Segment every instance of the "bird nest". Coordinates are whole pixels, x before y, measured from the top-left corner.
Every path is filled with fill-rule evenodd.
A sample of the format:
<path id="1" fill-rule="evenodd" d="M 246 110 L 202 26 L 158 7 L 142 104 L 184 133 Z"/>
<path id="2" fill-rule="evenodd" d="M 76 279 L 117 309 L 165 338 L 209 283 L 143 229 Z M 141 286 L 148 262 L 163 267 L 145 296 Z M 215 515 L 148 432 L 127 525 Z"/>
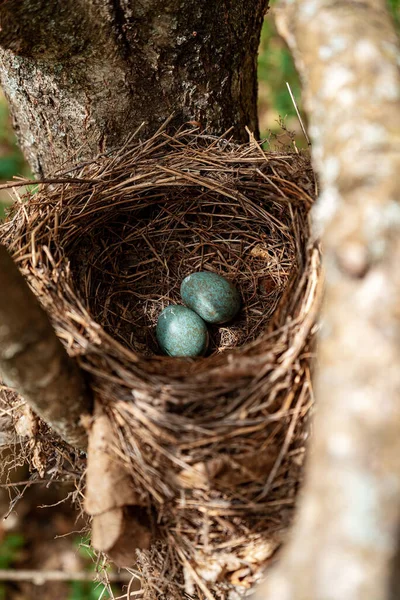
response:
<path id="1" fill-rule="evenodd" d="M 114 438 L 109 450 L 132 477 L 140 508 L 151 531 L 150 547 L 137 553 L 144 598 L 235 597 L 249 591 L 282 542 L 291 519 L 304 458 L 308 414 L 313 401 L 310 374 L 319 290 L 319 250 L 309 239 L 308 213 L 315 195 L 315 182 L 307 154 L 264 151 L 253 139 L 246 146 L 184 130 L 172 138 L 162 131 L 145 143 L 131 142 L 119 150 L 99 157 L 45 183 L 24 202 L 17 202 L 0 235 L 49 315 L 60 339 L 87 375 L 96 400 L 112 425 Z M 174 358 L 161 355 L 155 336 L 156 318 L 166 305 L 181 302 L 179 291 L 184 276 L 197 271 L 215 271 L 233 282 L 241 293 L 242 310 L 232 323 L 210 326 L 210 346 L 207 356 L 194 359 Z"/>

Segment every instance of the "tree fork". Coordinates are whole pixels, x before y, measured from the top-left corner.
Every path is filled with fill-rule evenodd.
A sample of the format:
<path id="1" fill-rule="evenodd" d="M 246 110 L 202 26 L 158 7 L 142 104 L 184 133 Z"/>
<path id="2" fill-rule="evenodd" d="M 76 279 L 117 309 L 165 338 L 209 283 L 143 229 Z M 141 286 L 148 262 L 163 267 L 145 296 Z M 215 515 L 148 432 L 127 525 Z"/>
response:
<path id="1" fill-rule="evenodd" d="M 77 448 L 85 450 L 87 445 L 87 434 L 81 423 L 81 417 L 90 413 L 92 401 L 80 370 L 73 359 L 69 357 L 54 331 L 46 314 L 8 253 L 4 246 L 0 246 L 0 371 L 5 383 L 16 390 L 42 419 L 68 443 Z"/>
<path id="2" fill-rule="evenodd" d="M 16 131 L 23 150 L 34 172 L 42 177 L 73 162 L 92 158 L 98 153 L 118 145 L 143 122 L 148 123 L 143 135 L 153 133 L 173 112 L 174 118 L 172 125 L 179 126 L 188 121 L 198 122 L 202 128 L 212 133 L 221 134 L 232 127 L 236 139 L 247 139 L 246 126 L 258 135 L 257 106 L 257 53 L 266 0 L 232 0 L 205 0 L 195 3 L 191 0 L 65 0 L 10 0 L 0 3 L 0 59 L 0 81 L 10 104 Z"/>

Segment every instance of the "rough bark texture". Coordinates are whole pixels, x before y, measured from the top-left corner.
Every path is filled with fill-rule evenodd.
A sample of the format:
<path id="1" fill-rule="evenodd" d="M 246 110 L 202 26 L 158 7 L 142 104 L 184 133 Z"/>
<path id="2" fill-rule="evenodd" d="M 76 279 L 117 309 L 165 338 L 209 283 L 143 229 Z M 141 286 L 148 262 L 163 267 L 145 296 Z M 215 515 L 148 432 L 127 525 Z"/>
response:
<path id="1" fill-rule="evenodd" d="M 293 50 L 298 68 L 303 78 L 305 104 L 309 118 L 315 166 L 321 178 L 322 192 L 314 216 L 318 232 L 322 235 L 326 276 L 326 293 L 319 346 L 319 366 L 316 383 L 318 407 L 305 487 L 291 541 L 280 565 L 269 577 L 258 598 L 278 600 L 377 600 L 400 598 L 400 591 L 392 574 L 400 520 L 400 193 L 400 89 L 398 41 L 383 0 L 368 0 L 361 2 L 333 2 L 329 0 L 288 0 L 281 3 L 277 15 L 279 28 Z"/>
<path id="2" fill-rule="evenodd" d="M 90 412 L 90 399 L 80 372 L 73 360 L 68 357 L 61 343 L 56 336 L 46 315 L 4 247 L 0 247 L 0 372 L 5 383 L 18 391 L 39 416 L 66 441 L 75 447 L 85 449 L 87 444 L 86 432 L 80 423 L 81 416 Z"/>
<path id="3" fill-rule="evenodd" d="M 244 136 L 246 125 L 257 133 L 256 78 L 256 63 L 259 38 L 266 0 L 207 0 L 196 4 L 189 0 L 45 0 L 0 0 L 0 82 L 9 100 L 19 141 L 34 172 L 40 176 L 92 157 L 100 151 L 119 145 L 145 121 L 144 135 L 153 131 L 174 113 L 171 125 L 178 126 L 192 119 L 211 132 L 220 133 L 233 126 L 236 137 Z M 4 279 L 4 320 L 9 328 L 6 338 L 0 340 L 0 352 L 7 353 L 10 345 L 19 344 L 18 334 L 28 337 L 28 348 L 15 358 L 18 369 L 9 361 L 4 363 L 4 371 L 11 382 L 43 418 L 72 444 L 75 437 L 79 446 L 86 445 L 82 428 L 75 431 L 81 409 L 78 401 L 81 383 L 72 363 L 67 360 L 38 306 L 31 308 L 39 320 L 30 319 L 30 310 L 20 315 L 13 308 Z M 35 348 L 39 348 L 46 360 L 33 360 Z M 44 389 L 46 368 L 49 368 L 49 389 Z M 69 369 L 71 373 L 71 384 L 65 387 Z M 70 397 L 74 386 L 77 390 L 76 398 Z M 60 368 L 58 383 L 53 378 Z M 22 370 L 21 359 L 27 361 Z M 32 299 L 24 297 L 22 304 Z"/>
<path id="4" fill-rule="evenodd" d="M 0 60 L 0 82 L 10 102 L 15 126 L 22 148 L 35 173 L 43 176 L 73 160 L 80 161 L 118 144 L 144 121 L 148 124 L 146 132 L 152 132 L 174 112 L 174 125 L 192 120 L 213 133 L 222 133 L 233 125 L 236 138 L 245 138 L 245 125 L 257 134 L 257 109 L 256 60 L 261 26 L 267 0 L 205 0 L 195 3 L 190 0 L 27 0 L 3 0 L 0 4 Z"/>

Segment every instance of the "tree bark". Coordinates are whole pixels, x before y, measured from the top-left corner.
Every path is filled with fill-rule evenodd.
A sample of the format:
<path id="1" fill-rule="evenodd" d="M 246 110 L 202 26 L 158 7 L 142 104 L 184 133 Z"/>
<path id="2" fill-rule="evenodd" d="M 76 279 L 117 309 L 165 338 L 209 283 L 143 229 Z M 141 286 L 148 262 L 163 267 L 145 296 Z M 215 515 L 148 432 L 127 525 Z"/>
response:
<path id="1" fill-rule="evenodd" d="M 247 137 L 245 126 L 257 132 L 257 93 L 256 70 L 257 53 L 266 0 L 206 0 L 196 5 L 189 0 L 12 0 L 0 0 L 0 82 L 10 102 L 15 128 L 22 148 L 35 174 L 45 176 L 70 164 L 93 158 L 98 153 L 119 145 L 144 122 L 143 135 L 149 134 L 174 113 L 171 124 L 178 126 L 191 119 L 212 133 L 222 133 L 233 126 L 236 138 Z M 41 309 L 2 252 L 5 270 L 1 275 L 3 295 L 0 304 L 0 314 L 5 324 L 0 337 L 0 365 L 7 380 L 33 407 L 38 414 L 66 440 L 79 447 L 86 447 L 86 435 L 79 423 L 80 415 L 89 409 L 80 374 L 62 349 Z"/>
<path id="2" fill-rule="evenodd" d="M 280 565 L 269 576 L 258 597 L 267 600 L 386 600 L 400 597 L 398 578 L 393 578 L 400 520 L 400 266 L 400 89 L 398 41 L 383 0 L 367 0 L 349 3 L 326 0 L 284 0 L 277 11 L 278 26 L 293 51 L 303 82 L 304 99 L 309 119 L 314 165 L 320 176 L 322 192 L 314 214 L 315 227 L 322 236 L 326 277 L 326 292 L 318 351 L 318 371 L 316 381 L 317 413 L 305 484 L 292 537 Z"/>
<path id="3" fill-rule="evenodd" d="M 246 125 L 258 135 L 256 63 L 260 32 L 267 0 L 205 0 L 197 3 L 187 0 L 4 0 L 0 2 L 0 81 L 10 103 L 16 131 L 23 150 L 36 175 L 45 176 L 73 161 L 78 162 L 119 144 L 143 122 L 147 124 L 143 133 L 151 133 L 174 113 L 173 124 L 178 126 L 187 121 L 195 121 L 210 132 L 221 134 L 233 125 L 237 139 L 247 138 Z"/>
<path id="4" fill-rule="evenodd" d="M 42 419 L 66 441 L 73 446 L 85 450 L 87 445 L 87 436 L 80 419 L 91 411 L 91 400 L 79 369 L 73 360 L 69 357 L 54 332 L 48 318 L 4 247 L 0 246 L 0 372 L 5 383 L 16 390 Z"/>

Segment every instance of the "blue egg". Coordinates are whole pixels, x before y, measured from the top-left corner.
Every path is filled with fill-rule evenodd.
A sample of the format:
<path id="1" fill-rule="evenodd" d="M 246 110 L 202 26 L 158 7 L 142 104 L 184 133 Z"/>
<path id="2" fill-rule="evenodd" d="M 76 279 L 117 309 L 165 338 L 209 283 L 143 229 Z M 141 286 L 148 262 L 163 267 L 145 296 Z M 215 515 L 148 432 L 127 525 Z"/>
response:
<path id="1" fill-rule="evenodd" d="M 194 311 L 207 322 L 217 324 L 225 323 L 233 319 L 240 309 L 241 302 L 239 292 L 230 282 L 220 275 L 212 272 L 197 272 L 186 277 L 182 282 L 180 291 L 182 299 L 185 305 Z"/>
<path id="2" fill-rule="evenodd" d="M 166 354 L 176 357 L 194 357 L 204 355 L 207 349 L 209 336 L 206 324 L 197 314 L 185 306 L 175 305 L 170 305 L 162 311 L 157 321 L 156 334 L 157 339 L 162 350 Z"/>

